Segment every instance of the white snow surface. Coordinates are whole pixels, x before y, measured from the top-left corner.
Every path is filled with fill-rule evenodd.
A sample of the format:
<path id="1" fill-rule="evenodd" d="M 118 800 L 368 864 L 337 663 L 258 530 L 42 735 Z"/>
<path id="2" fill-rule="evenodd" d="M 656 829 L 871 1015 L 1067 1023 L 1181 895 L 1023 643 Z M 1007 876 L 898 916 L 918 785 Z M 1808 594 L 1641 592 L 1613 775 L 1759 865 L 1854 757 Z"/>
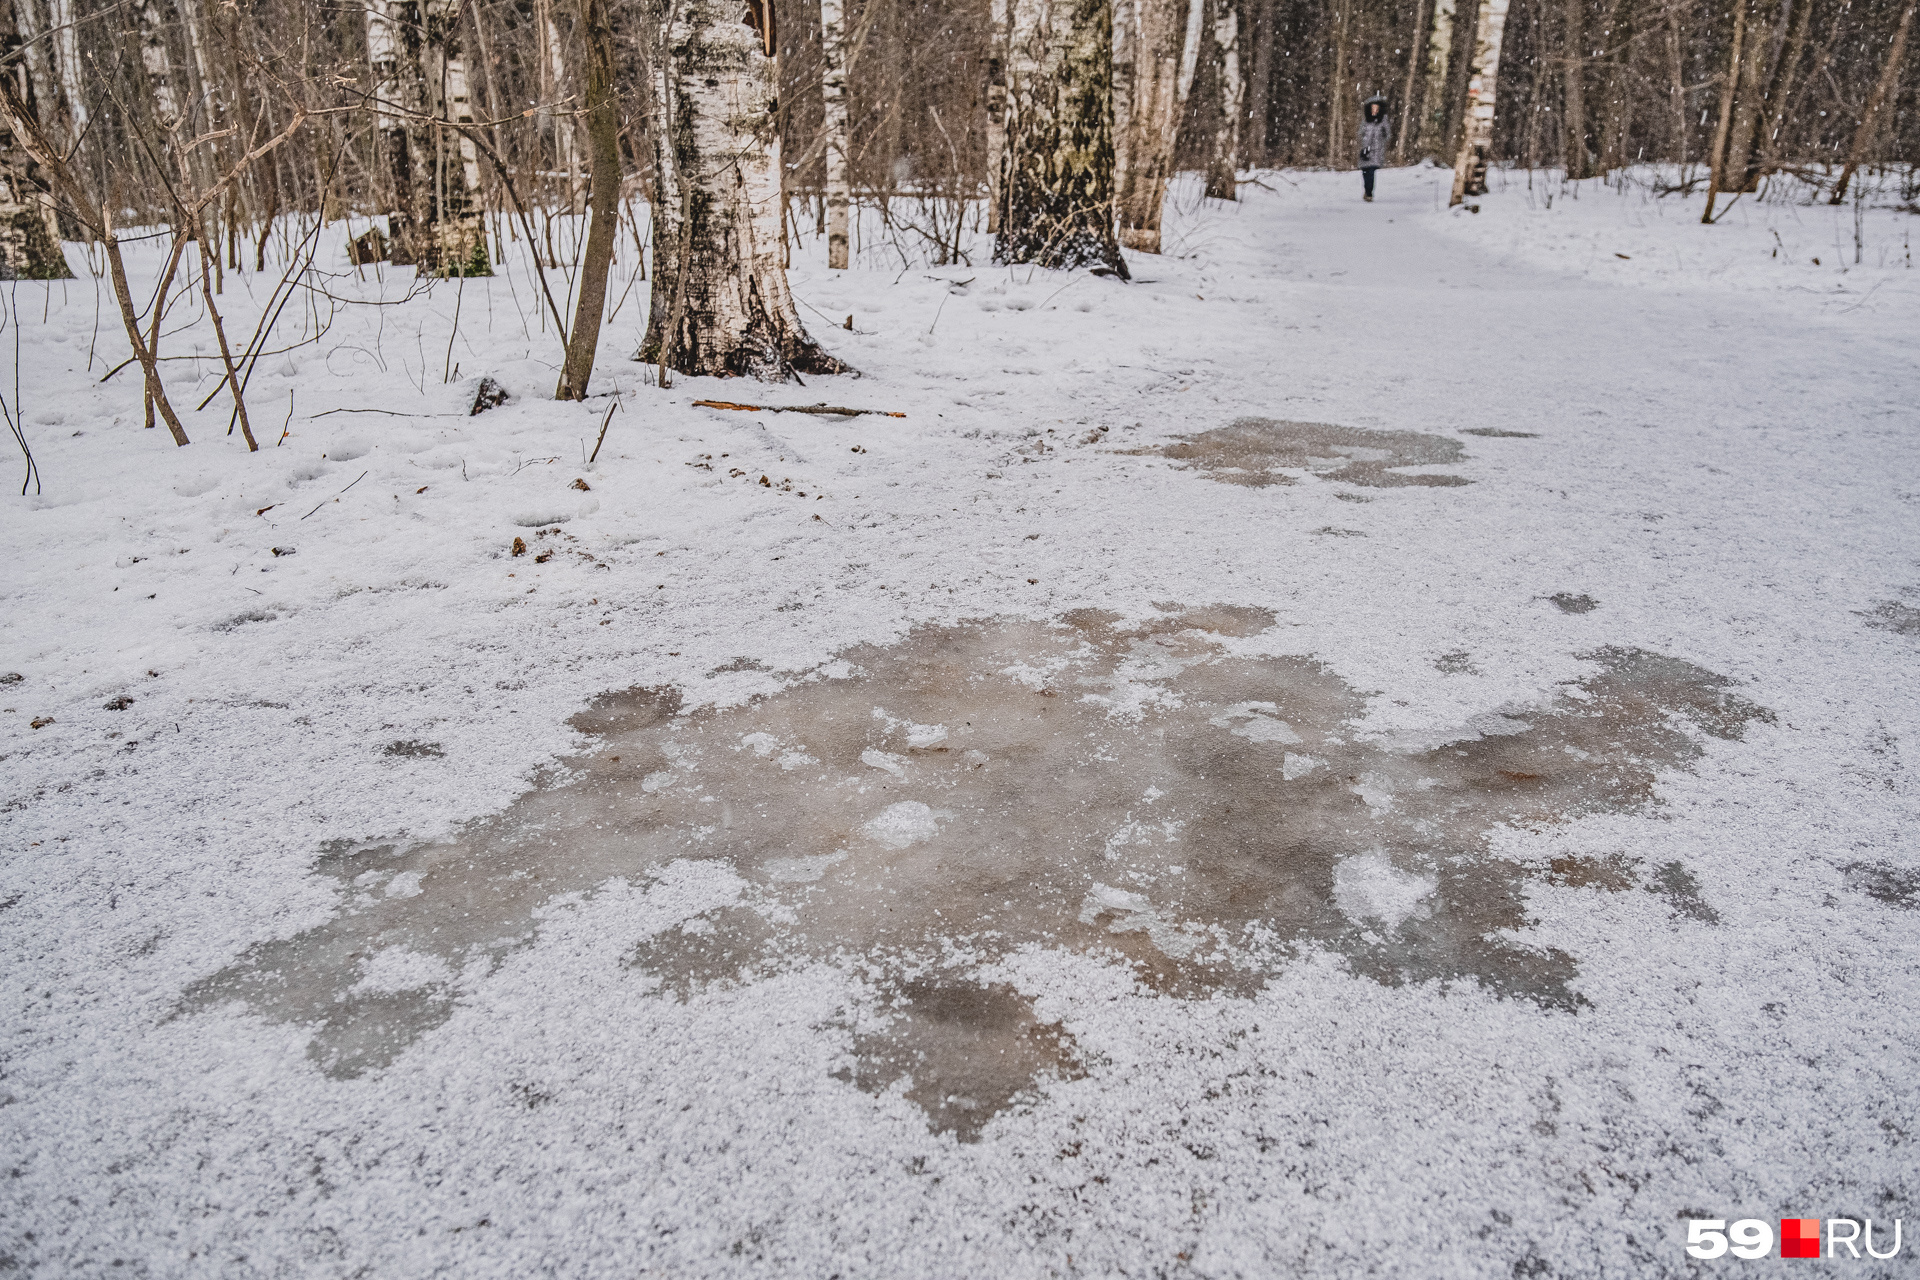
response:
<path id="1" fill-rule="evenodd" d="M 1371 206 L 1353 174 L 1266 173 L 1225 206 L 1177 188 L 1163 257 L 1130 256 L 1134 282 L 1007 267 L 889 263 L 872 243 L 854 271 L 828 272 L 822 244 L 799 245 L 791 278 L 816 337 L 864 374 L 781 388 L 688 379 L 663 392 L 633 363 L 646 285 L 614 315 L 588 404 L 551 403 L 558 353 L 524 266 L 384 307 L 339 308 L 322 340 L 265 361 L 249 389 L 260 453 L 227 436 L 206 328 L 175 338 L 169 385 L 195 443 L 141 429 L 138 383 L 92 282 L 6 285 L 24 419 L 44 488 L 1 499 L 0 644 L 0 813 L 0 1260 L 35 1277 L 1686 1275 L 1685 1219 L 1863 1215 L 1914 1222 L 1920 1191 L 1920 911 L 1848 879 L 1861 863 L 1915 877 L 1920 637 L 1866 624 L 1881 604 L 1920 604 L 1919 282 L 1904 249 L 1914 217 L 1871 206 L 1855 266 L 1852 211 L 1746 203 L 1707 229 L 1695 200 L 1499 172 L 1478 213 L 1439 208 L 1433 169 L 1383 171 Z M 232 1007 L 180 1014 L 182 991 L 260 942 L 311 929 L 339 905 L 314 862 L 329 840 L 438 838 L 502 808 L 589 743 L 566 720 L 605 690 L 677 684 L 692 704 L 742 702 L 919 624 L 1098 607 L 1144 618 L 1161 602 L 1270 608 L 1264 651 L 1313 656 L 1370 699 L 1357 735 L 1435 743 L 1554 695 L 1606 644 L 1650 649 L 1725 675 L 1775 716 L 1662 777 L 1652 809 L 1502 830 L 1497 851 L 1520 863 L 1611 852 L 1689 868 L 1717 924 L 1653 894 L 1538 883 L 1520 942 L 1576 957 L 1579 1010 L 1548 1010 L 1467 982 L 1385 986 L 1306 945 L 1253 995 L 1158 994 L 1097 955 L 1030 948 L 993 971 L 1074 1036 L 1085 1065 L 959 1143 L 901 1096 L 843 1082 L 858 978 L 824 961 L 680 1000 L 624 963 L 634 944 L 739 897 L 724 864 L 684 862 L 547 906 L 536 942 L 459 986 L 456 1012 L 383 1071 L 331 1080 L 305 1057 L 306 1031 Z M 1140 449 L 1247 415 L 1438 435 L 1465 443 L 1464 488 L 1382 488 L 1353 503 L 1305 470 L 1291 486 L 1226 486 Z M 1391 925 L 1418 909 L 1417 885 L 1385 864 L 1345 871 L 1342 904 Z M 404 947 L 361 957 L 367 985 L 394 990 L 448 976 Z M 881 408 L 906 418 L 716 412 L 695 398 Z M 249 272 L 227 280 L 228 327 L 249 331 L 270 282 Z M 1101 886 L 1123 926 L 1176 937 L 1142 894 Z M 940 838 L 925 804 L 887 810 L 902 841 Z M 483 372 L 516 397 L 488 415 L 464 416 Z M 833 850 L 798 850 L 791 878 L 816 879 Z M 336 268 L 356 299 L 406 292 Z M 1238 723 L 1278 736 L 1277 718 L 1246 706 Z M 619 391 L 598 464 L 582 461 Z"/>

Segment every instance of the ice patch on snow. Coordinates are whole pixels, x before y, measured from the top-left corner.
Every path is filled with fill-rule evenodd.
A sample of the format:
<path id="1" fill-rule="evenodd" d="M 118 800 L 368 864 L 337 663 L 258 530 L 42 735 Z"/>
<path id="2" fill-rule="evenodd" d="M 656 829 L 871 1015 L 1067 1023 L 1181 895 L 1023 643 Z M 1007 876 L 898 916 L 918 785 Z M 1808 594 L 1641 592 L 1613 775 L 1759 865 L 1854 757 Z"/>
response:
<path id="1" fill-rule="evenodd" d="M 1227 728 L 1229 732 L 1257 743 L 1278 743 L 1297 745 L 1303 742 L 1302 737 L 1285 721 L 1277 717 L 1278 708 L 1273 702 L 1241 702 L 1210 718 L 1208 722 L 1217 727 Z"/>
<path id="2" fill-rule="evenodd" d="M 1375 852 L 1343 859 L 1334 872 L 1333 899 L 1344 914 L 1356 924 L 1380 923 L 1390 932 L 1416 914 L 1427 914 L 1425 900 L 1437 890 L 1438 882 L 1435 878 L 1400 870 L 1385 853 Z"/>
<path id="3" fill-rule="evenodd" d="M 915 801 L 901 801 L 889 806 L 862 828 L 866 833 L 884 846 L 894 849 L 903 849 L 933 838 L 939 834 L 938 816 L 926 803 Z"/>

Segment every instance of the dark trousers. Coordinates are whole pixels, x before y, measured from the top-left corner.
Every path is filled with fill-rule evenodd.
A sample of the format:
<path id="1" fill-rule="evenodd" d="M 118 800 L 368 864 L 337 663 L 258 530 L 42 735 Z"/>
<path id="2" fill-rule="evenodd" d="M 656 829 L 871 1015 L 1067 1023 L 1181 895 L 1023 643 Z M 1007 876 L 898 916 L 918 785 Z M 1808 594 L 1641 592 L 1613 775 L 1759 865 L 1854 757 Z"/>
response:
<path id="1" fill-rule="evenodd" d="M 1370 198 L 1374 193 L 1376 167 L 1369 166 L 1361 169 L 1364 185 L 1364 194 Z"/>

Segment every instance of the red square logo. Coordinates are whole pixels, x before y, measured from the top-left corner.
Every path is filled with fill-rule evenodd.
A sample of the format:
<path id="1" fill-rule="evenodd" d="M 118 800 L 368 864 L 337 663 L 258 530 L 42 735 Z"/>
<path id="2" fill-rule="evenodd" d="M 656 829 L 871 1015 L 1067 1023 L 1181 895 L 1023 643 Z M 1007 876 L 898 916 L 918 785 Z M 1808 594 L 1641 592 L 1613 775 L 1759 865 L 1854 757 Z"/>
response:
<path id="1" fill-rule="evenodd" d="M 1782 1258 L 1819 1258 L 1821 1254 L 1821 1220 L 1805 1218 L 1780 1219 L 1780 1245 Z"/>

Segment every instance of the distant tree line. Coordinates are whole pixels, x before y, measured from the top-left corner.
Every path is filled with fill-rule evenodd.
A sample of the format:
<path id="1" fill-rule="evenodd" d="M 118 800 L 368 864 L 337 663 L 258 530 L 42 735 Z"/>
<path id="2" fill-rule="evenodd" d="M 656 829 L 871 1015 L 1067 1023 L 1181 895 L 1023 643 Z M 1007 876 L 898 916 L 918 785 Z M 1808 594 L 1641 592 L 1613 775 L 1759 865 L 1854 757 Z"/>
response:
<path id="1" fill-rule="evenodd" d="M 535 264 L 579 271 L 570 318 L 542 280 L 542 305 L 568 342 L 559 395 L 584 396 L 624 216 L 638 251 L 651 261 L 652 310 L 636 355 L 671 372 L 787 377 L 841 367 L 806 335 L 784 281 L 792 240 L 802 229 L 827 237 L 833 267 L 846 266 L 861 221 L 930 247 L 941 261 L 963 253 L 962 229 L 979 219 L 1000 259 L 1126 273 L 1121 247 L 1158 252 L 1161 208 L 1170 174 L 1196 168 L 1206 174 L 1206 194 L 1231 200 L 1250 166 L 1353 166 L 1361 101 L 1385 96 L 1400 162 L 1431 157 L 1454 169 L 1454 200 L 1483 185 L 1487 164 L 1557 166 L 1584 178 L 1650 160 L 1687 167 L 1667 181 L 1716 195 L 1756 190 L 1774 174 L 1813 197 L 1840 201 L 1861 166 L 1896 166 L 1914 197 L 1920 106 L 1909 56 L 1916 0 L 0 0 L 0 274 L 39 279 L 72 270 L 61 242 L 85 241 L 89 263 L 112 280 L 150 411 L 186 440 L 161 378 L 161 318 L 171 290 L 197 291 L 218 330 L 225 274 L 296 260 L 349 213 L 377 221 L 349 246 L 358 264 L 382 262 L 431 277 L 486 275 L 509 243 L 523 243 Z M 136 297 L 120 250 L 124 228 L 165 228 L 169 256 L 155 297 Z M 242 393 L 251 339 L 219 333 L 235 414 L 246 426 Z M 648 206 L 652 241 L 638 245 L 637 204 Z"/>

